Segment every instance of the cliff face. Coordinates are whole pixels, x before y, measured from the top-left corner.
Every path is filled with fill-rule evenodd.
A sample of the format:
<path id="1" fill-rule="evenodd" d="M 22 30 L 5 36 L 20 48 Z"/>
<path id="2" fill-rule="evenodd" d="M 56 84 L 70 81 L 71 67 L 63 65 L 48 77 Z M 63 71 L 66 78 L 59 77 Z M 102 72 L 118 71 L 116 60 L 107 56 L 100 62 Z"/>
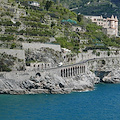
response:
<path id="1" fill-rule="evenodd" d="M 62 94 L 74 92 L 89 91 L 94 89 L 94 85 L 101 82 L 99 78 L 95 76 L 95 74 L 89 71 L 87 73 L 72 77 L 73 78 L 63 78 L 55 74 L 51 74 L 47 72 L 37 74 L 34 72 L 16 72 L 4 73 L 0 73 L 0 94 L 38 94 L 43 93 L 58 94 Z M 120 69 L 113 69 L 108 75 L 104 77 L 102 82 L 107 83 L 120 83 Z"/>
<path id="2" fill-rule="evenodd" d="M 103 82 L 108 83 L 120 83 L 120 69 L 118 68 L 114 69 L 108 74 L 108 75 L 103 78 Z"/>
<path id="3" fill-rule="evenodd" d="M 32 61 L 40 63 L 40 62 L 43 63 L 41 62 L 46 63 L 51 63 L 53 67 L 54 65 L 55 67 L 58 63 L 63 62 L 63 59 L 61 53 L 58 51 L 54 51 L 53 49 L 47 48 L 42 48 L 38 50 L 33 50 L 35 51 L 31 50 L 32 51 L 28 50 L 27 52 L 27 49 L 25 54 L 26 58 L 26 62 L 29 63 Z"/>
<path id="4" fill-rule="evenodd" d="M 82 74 L 78 76 L 71 78 L 65 78 L 67 79 L 57 76 L 59 75 L 54 74 L 46 73 L 42 75 L 34 75 L 34 73 L 10 73 L 6 74 L 2 73 L 0 75 L 0 93 L 3 94 L 30 94 L 45 93 L 49 93 L 56 94 L 61 93 L 59 94 L 69 93 L 75 91 L 80 91 L 93 90 L 94 88 L 94 84 L 99 82 L 99 78 L 95 77 L 95 75 L 91 72 L 89 72 L 85 74 Z M 9 76 L 9 80 L 8 78 Z"/>

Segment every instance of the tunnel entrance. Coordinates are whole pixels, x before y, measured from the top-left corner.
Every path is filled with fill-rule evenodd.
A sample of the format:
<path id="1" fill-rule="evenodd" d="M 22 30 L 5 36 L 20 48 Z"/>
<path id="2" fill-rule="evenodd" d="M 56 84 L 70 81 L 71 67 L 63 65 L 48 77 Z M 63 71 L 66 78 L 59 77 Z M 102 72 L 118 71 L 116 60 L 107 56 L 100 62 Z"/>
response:
<path id="1" fill-rule="evenodd" d="M 96 71 L 94 72 L 96 76 L 100 78 L 100 82 L 103 82 L 103 78 L 108 75 L 111 71 Z"/>

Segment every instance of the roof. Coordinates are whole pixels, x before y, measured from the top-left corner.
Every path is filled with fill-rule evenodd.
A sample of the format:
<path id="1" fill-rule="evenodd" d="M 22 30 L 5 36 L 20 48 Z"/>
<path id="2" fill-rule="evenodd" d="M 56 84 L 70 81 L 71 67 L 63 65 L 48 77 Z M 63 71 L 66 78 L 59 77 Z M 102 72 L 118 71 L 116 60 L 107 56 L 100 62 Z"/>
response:
<path id="1" fill-rule="evenodd" d="M 65 22 L 63 23 L 68 22 L 73 24 L 77 24 L 77 22 L 73 20 L 70 19 L 66 20 L 63 19 L 61 22 Z"/>

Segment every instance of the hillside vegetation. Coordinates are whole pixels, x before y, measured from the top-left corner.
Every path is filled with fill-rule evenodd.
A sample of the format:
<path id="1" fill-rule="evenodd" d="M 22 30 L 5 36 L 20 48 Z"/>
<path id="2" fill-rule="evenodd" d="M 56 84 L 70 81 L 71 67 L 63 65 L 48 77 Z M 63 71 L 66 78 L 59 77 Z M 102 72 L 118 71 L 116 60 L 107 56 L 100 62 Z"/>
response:
<path id="1" fill-rule="evenodd" d="M 34 51 L 30 50 L 25 50 L 25 62 L 28 67 L 31 63 L 33 63 L 40 62 L 47 63 L 47 62 L 52 64 L 53 66 L 58 64 L 58 63 L 62 61 L 66 64 L 69 63 L 73 64 L 75 60 L 75 55 L 76 57 L 79 52 L 85 52 L 90 49 L 99 56 L 101 54 L 97 54 L 96 49 L 107 50 L 109 54 L 110 53 L 109 48 L 111 46 L 116 47 L 120 47 L 120 38 L 110 37 L 106 35 L 102 32 L 102 27 L 98 26 L 94 23 L 91 22 L 91 20 L 87 19 L 81 14 L 77 14 L 74 12 L 69 10 L 66 6 L 64 8 L 62 5 L 59 1 L 52 2 L 54 1 L 41 0 L 34 0 L 38 2 L 38 6 L 30 5 L 29 0 L 1 0 L 0 3 L 0 49 L 23 49 L 22 43 L 25 42 L 30 43 L 34 42 L 43 43 L 56 44 L 60 44 L 62 48 L 66 48 L 72 51 L 72 53 L 66 54 L 52 50 L 53 49 L 42 48 L 39 50 Z M 25 67 L 24 60 L 13 56 L 5 53 L 1 53 L 0 56 L 0 71 L 23 70 L 25 70 Z M 73 1 L 69 1 L 69 2 L 68 6 Z"/>
<path id="2" fill-rule="evenodd" d="M 120 1 L 118 0 L 83 0 L 85 1 L 81 0 L 52 0 L 55 1 L 57 3 L 61 3 L 66 7 L 70 9 L 75 8 L 77 7 L 78 9 L 73 10 L 77 13 L 81 13 L 85 15 L 103 15 L 105 17 L 109 17 L 113 14 L 118 16 L 119 18 L 120 16 Z"/>
<path id="3" fill-rule="evenodd" d="M 24 42 L 40 42 L 45 43 L 60 44 L 62 48 L 63 47 L 67 48 L 73 51 L 78 53 L 80 48 L 81 49 L 82 49 L 86 47 L 95 47 L 95 44 L 103 44 L 103 46 L 101 47 L 115 46 L 119 47 L 119 42 L 120 42 L 119 38 L 110 38 L 103 34 L 100 26 L 98 26 L 85 18 L 84 17 L 83 15 L 78 15 L 75 13 L 64 7 L 57 1 L 53 2 L 54 1 L 40 0 L 36 0 L 41 5 L 38 7 L 29 5 L 27 0 L 19 0 L 15 1 L 13 0 L 9 0 L 8 3 L 1 2 L 0 7 L 1 11 L 0 12 L 1 19 L 0 17 L 0 38 L 1 42 L 0 45 L 2 48 L 7 47 L 5 48 L 16 49 L 22 49 L 21 43 Z M 74 32 L 73 27 L 77 27 L 81 27 L 81 31 L 75 31 Z M 85 39 L 89 40 L 88 41 L 87 45 L 86 43 L 81 44 L 79 40 L 87 40 Z M 50 38 L 56 38 L 56 41 L 50 41 Z M 84 3 L 88 2 L 89 1 L 84 1 Z"/>

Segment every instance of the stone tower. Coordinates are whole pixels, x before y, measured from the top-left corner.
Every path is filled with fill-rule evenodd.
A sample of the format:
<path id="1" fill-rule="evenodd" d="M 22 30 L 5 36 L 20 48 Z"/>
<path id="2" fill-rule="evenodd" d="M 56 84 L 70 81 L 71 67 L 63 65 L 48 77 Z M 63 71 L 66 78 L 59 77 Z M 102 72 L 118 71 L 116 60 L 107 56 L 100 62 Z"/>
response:
<path id="1" fill-rule="evenodd" d="M 113 14 L 109 20 L 110 20 L 110 28 L 115 29 L 115 20 Z"/>
<path id="2" fill-rule="evenodd" d="M 118 36 L 118 19 L 116 15 L 115 18 L 115 24 L 116 32 L 116 36 Z"/>
<path id="3" fill-rule="evenodd" d="M 118 20 L 116 15 L 114 19 L 114 17 L 113 14 L 109 20 L 110 20 L 110 28 L 111 28 L 115 30 L 115 35 L 118 36 Z"/>

